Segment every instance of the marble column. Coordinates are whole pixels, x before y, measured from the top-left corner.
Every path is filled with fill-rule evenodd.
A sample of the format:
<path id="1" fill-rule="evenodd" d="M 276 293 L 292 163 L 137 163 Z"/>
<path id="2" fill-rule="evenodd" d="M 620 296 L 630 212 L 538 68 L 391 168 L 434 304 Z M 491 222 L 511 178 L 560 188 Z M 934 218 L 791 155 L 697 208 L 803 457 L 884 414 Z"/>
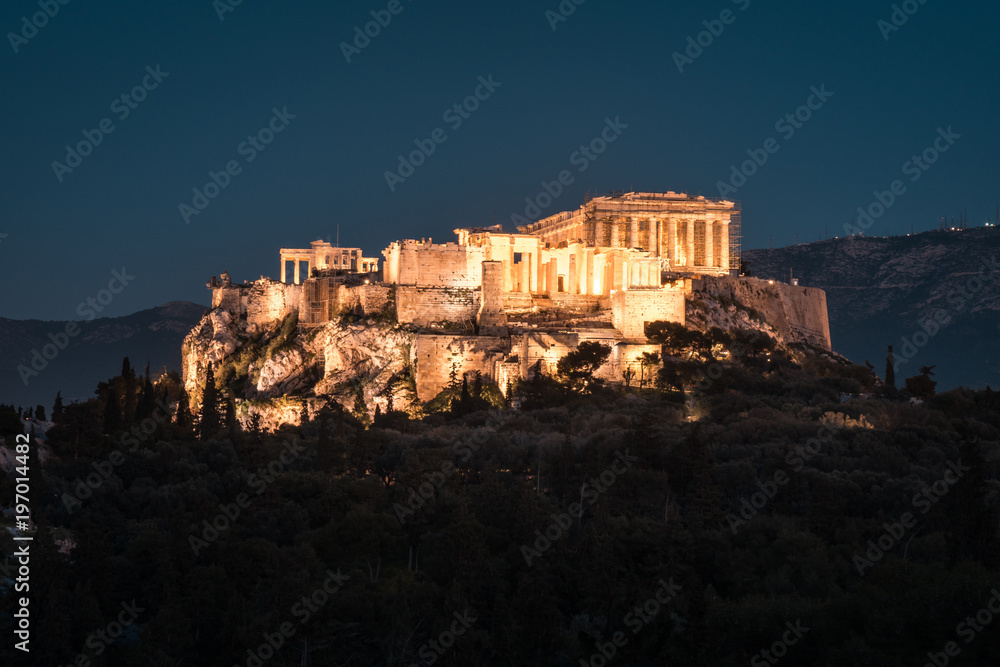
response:
<path id="1" fill-rule="evenodd" d="M 630 218 L 630 226 L 629 247 L 635 248 L 639 246 L 639 218 L 634 216 Z"/>
<path id="2" fill-rule="evenodd" d="M 689 219 L 686 223 L 686 261 L 686 265 L 689 269 L 694 267 L 695 255 L 694 256 L 695 249 L 694 241 L 695 235 L 695 221 Z"/>
<path id="3" fill-rule="evenodd" d="M 671 217 L 667 222 L 666 239 L 666 246 L 667 258 L 672 269 L 677 264 L 677 250 L 676 246 L 677 226 L 677 222 L 675 218 Z"/>
<path id="4" fill-rule="evenodd" d="M 710 219 L 705 221 L 705 266 L 712 267 L 715 265 L 714 260 L 714 221 Z"/>

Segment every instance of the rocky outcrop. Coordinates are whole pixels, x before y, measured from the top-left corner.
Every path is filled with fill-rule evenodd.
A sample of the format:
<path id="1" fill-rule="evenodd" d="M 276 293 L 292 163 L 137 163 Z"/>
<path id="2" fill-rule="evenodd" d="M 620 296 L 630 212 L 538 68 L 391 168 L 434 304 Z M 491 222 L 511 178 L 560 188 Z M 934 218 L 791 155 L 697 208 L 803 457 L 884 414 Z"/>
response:
<path id="1" fill-rule="evenodd" d="M 406 328 L 373 320 L 355 324 L 337 320 L 312 328 L 296 327 L 294 321 L 275 322 L 262 330 L 222 309 L 215 309 L 206 314 L 185 340 L 183 346 L 183 382 L 195 408 L 200 400 L 206 369 L 211 365 L 220 381 L 234 390 L 238 417 L 245 427 L 253 414 L 259 415 L 264 428 L 275 428 L 283 423 L 298 423 L 304 416 L 313 417 L 328 400 L 335 400 L 352 412 L 362 405 L 371 417 L 379 406 L 384 413 L 391 399 L 394 410 L 412 409 L 416 399 L 409 371 L 414 334 Z"/>

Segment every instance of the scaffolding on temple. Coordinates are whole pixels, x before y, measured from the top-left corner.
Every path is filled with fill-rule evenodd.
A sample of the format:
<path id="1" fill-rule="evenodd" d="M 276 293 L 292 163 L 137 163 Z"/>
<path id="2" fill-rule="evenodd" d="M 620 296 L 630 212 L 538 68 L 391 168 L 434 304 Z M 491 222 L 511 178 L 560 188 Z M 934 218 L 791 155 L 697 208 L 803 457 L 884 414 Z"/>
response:
<path id="1" fill-rule="evenodd" d="M 731 214 L 728 233 L 729 237 L 729 267 L 731 275 L 740 275 L 741 263 L 742 232 L 741 229 L 741 201 L 734 201 L 733 213 Z"/>

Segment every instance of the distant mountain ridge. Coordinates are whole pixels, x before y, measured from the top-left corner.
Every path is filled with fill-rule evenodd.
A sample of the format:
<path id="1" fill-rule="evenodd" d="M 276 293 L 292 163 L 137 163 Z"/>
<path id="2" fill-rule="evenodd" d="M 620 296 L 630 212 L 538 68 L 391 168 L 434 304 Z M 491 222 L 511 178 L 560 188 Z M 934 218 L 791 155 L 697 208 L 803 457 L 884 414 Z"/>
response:
<path id="1" fill-rule="evenodd" d="M 0 318 L 0 347 L 4 352 L 0 366 L 0 402 L 26 406 L 40 404 L 50 410 L 57 391 L 61 391 L 65 402 L 91 398 L 97 382 L 120 373 L 122 357 L 128 356 L 133 366 L 142 372 L 148 360 L 152 371 L 180 369 L 182 341 L 208 308 L 195 303 L 176 301 L 121 317 L 77 322 L 78 334 L 64 338 L 69 321 L 18 320 Z M 60 339 L 69 342 L 52 359 L 45 358 L 45 352 L 51 357 Z M 35 349 L 43 356 L 37 357 Z M 27 387 L 22 376 L 27 377 Z"/>
<path id="2" fill-rule="evenodd" d="M 897 386 L 924 366 L 936 365 L 934 378 L 939 382 L 938 388 L 1000 386 L 1000 347 L 997 343 L 1000 332 L 1000 227 L 985 227 L 954 231 L 936 231 L 897 237 L 849 237 L 772 249 L 744 250 L 743 256 L 753 276 L 789 282 L 789 270 L 801 285 L 818 287 L 826 290 L 833 348 L 857 363 L 871 362 L 881 378 L 885 372 L 886 345 L 892 344 L 897 361 Z"/>

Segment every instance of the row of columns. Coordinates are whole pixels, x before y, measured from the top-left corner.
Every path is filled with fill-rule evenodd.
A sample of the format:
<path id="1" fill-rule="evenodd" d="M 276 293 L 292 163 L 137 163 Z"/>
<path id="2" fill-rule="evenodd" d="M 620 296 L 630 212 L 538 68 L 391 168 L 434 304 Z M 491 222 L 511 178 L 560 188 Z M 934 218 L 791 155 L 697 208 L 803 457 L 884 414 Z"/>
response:
<path id="1" fill-rule="evenodd" d="M 728 269 L 728 221 L 706 221 L 680 220 L 670 217 L 665 220 L 649 217 L 647 235 L 648 249 L 653 256 L 667 256 L 672 266 L 693 268 L 695 255 L 695 227 L 697 223 L 705 224 L 704 248 L 705 252 L 704 263 L 696 266 Z M 640 236 L 640 216 L 631 216 L 627 221 L 628 244 L 622 244 L 623 223 L 611 222 L 609 247 L 641 247 Z M 604 220 L 597 220 L 594 232 L 597 244 L 601 244 L 604 238 L 605 224 Z M 717 239 L 714 226 L 716 222 L 721 222 L 721 233 Z M 715 244 L 719 245 L 719 261 L 716 262 Z"/>
<path id="2" fill-rule="evenodd" d="M 290 255 L 281 254 L 281 258 L 280 279 L 282 283 L 287 282 L 286 263 L 291 260 L 294 263 L 293 268 L 293 278 L 296 285 L 300 284 L 300 262 L 306 262 L 307 266 L 306 273 L 307 277 L 311 275 L 312 261 L 312 256 Z"/>

